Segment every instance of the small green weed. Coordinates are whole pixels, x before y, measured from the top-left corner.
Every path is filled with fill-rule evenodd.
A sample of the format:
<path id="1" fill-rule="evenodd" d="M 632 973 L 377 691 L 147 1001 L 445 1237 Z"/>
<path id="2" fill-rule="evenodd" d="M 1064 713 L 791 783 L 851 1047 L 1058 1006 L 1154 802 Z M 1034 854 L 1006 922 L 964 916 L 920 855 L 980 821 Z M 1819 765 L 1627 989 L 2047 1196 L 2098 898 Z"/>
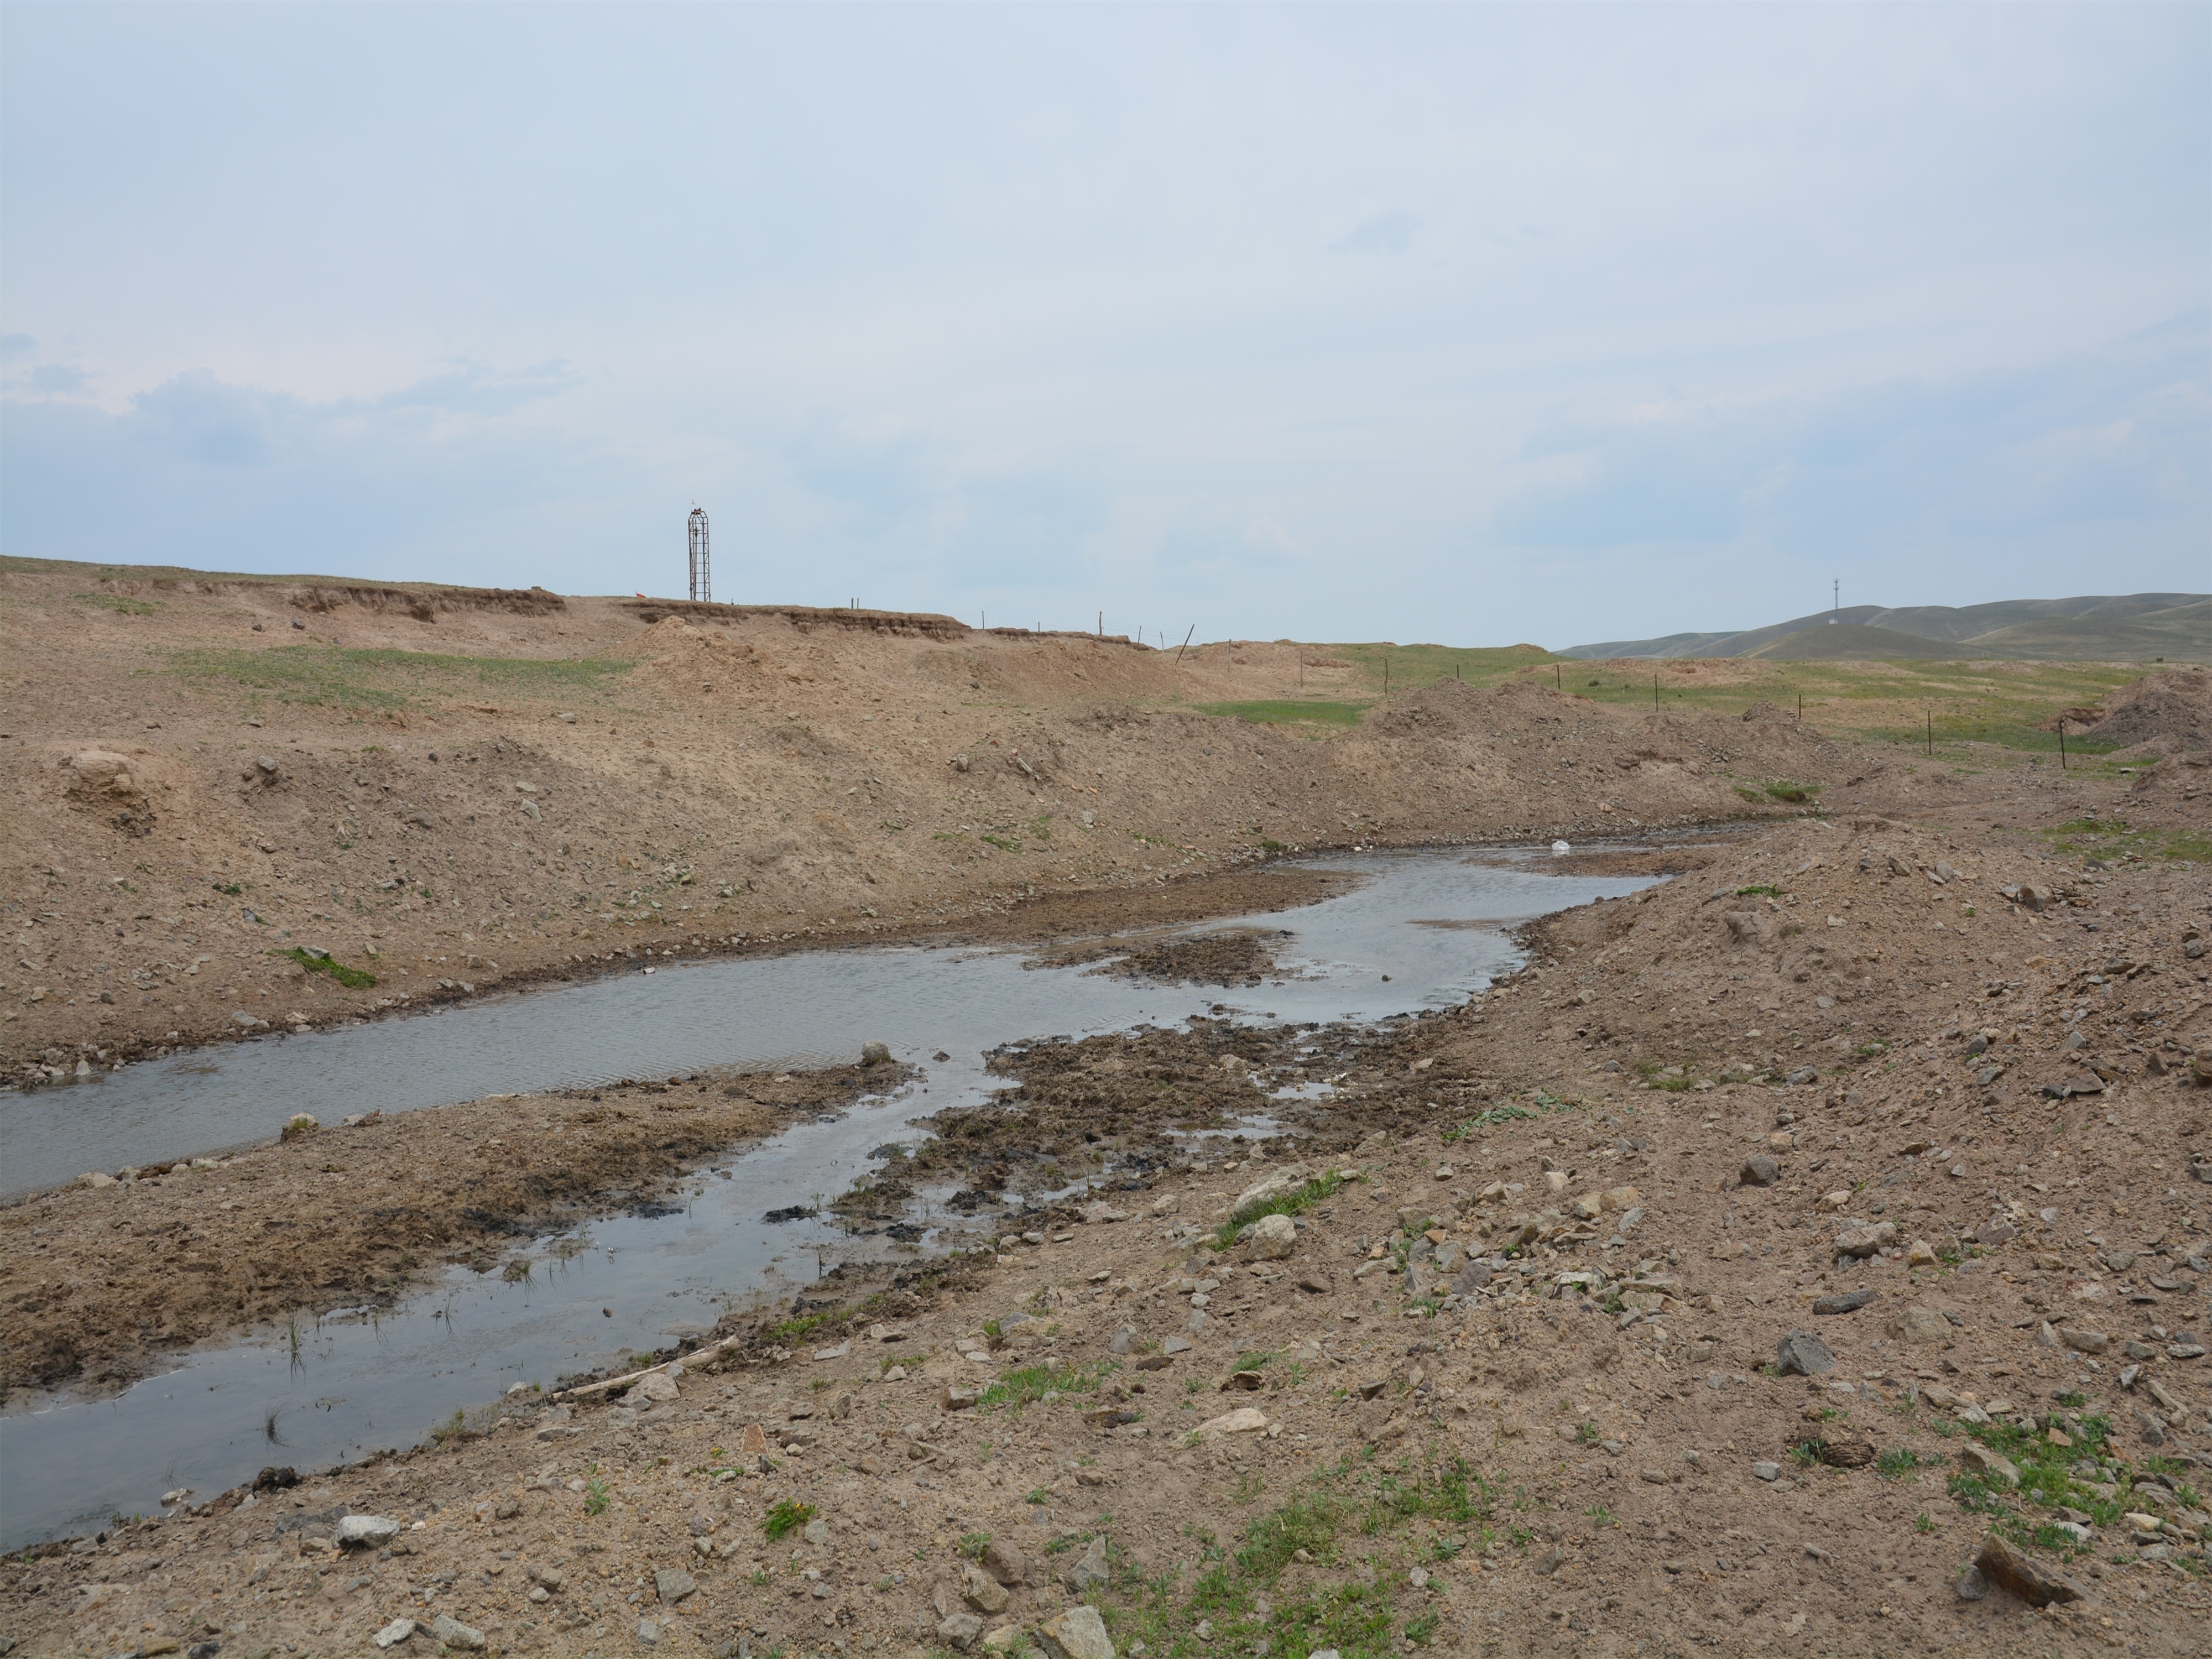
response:
<path id="1" fill-rule="evenodd" d="M 315 956 L 300 946 L 288 951 L 272 951 L 269 954 L 297 962 L 309 971 L 326 974 L 340 984 L 350 989 L 364 989 L 374 987 L 377 981 L 376 976 L 365 971 L 344 966 L 329 955 Z"/>
<path id="2" fill-rule="evenodd" d="M 787 1498 L 780 1500 L 768 1510 L 763 1522 L 764 1534 L 769 1541 L 777 1541 L 804 1528 L 816 1515 L 814 1507 Z"/>
<path id="3" fill-rule="evenodd" d="M 1923 1456 L 1907 1447 L 1892 1447 L 1879 1455 L 1875 1465 L 1877 1474 L 1888 1480 L 1899 1480 L 1915 1469 L 1938 1465 L 1942 1460 L 1938 1456 Z"/>
<path id="4" fill-rule="evenodd" d="M 586 1514 L 594 1516 L 604 1514 L 610 1507 L 611 1496 L 611 1488 L 604 1478 L 599 1465 L 593 1464 L 586 1473 L 586 1483 L 584 1495 Z"/>

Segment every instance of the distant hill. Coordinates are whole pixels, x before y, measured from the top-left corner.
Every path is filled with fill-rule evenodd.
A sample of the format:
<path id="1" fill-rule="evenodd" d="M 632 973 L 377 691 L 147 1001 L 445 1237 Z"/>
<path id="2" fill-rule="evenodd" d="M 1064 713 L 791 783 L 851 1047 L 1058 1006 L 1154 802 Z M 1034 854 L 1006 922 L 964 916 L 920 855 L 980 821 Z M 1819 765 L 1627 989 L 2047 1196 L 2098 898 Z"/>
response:
<path id="1" fill-rule="evenodd" d="M 1998 602 L 1967 607 L 1850 607 L 1734 633 L 1683 633 L 1650 640 L 1600 642 L 1570 647 L 1559 654 L 1577 659 L 1729 657 L 1753 656 L 1773 659 L 2007 659 L 2070 660 L 2212 662 L 2212 595 L 2178 592 Z"/>

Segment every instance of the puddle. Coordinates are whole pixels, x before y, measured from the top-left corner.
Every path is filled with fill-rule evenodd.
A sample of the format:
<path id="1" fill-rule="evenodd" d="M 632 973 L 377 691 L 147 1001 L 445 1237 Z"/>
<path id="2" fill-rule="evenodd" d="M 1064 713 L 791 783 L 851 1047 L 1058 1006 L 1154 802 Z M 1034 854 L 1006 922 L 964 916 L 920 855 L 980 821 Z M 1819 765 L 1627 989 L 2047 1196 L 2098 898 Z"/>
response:
<path id="1" fill-rule="evenodd" d="M 301 1109 L 327 1121 L 374 1106 L 390 1113 L 486 1097 L 729 1068 L 794 1067 L 851 1062 L 863 1037 L 884 1041 L 921 1081 L 830 1119 L 798 1124 L 685 1183 L 689 1206 L 672 1215 L 616 1217 L 536 1248 L 527 1280 L 455 1271 L 398 1310 L 324 1321 L 194 1353 L 175 1370 L 95 1402 L 17 1395 L 0 1421 L 8 1494 L 0 1549 L 88 1528 L 116 1513 L 153 1513 L 163 1492 L 182 1487 L 210 1496 L 274 1462 L 312 1469 L 418 1441 L 457 1412 L 488 1404 L 511 1386 L 609 1364 L 715 1322 L 731 1297 L 793 1294 L 853 1243 L 820 1218 L 769 1224 L 765 1213 L 842 1193 L 886 1143 L 917 1141 L 913 1119 L 988 1095 L 983 1055 L 1008 1042 L 1177 1023 L 1206 1012 L 1258 1020 L 1370 1022 L 1424 1007 L 1455 1006 L 1518 961 L 1503 930 L 1531 917 L 1649 885 L 1651 877 L 1553 875 L 1539 858 L 1471 864 L 1458 852 L 1366 854 L 1314 862 L 1363 876 L 1360 886 L 1295 912 L 1197 925 L 1193 933 L 1249 924 L 1289 931 L 1274 950 L 1288 976 L 1246 988 L 1148 984 L 1079 967 L 1035 968 L 1012 952 L 903 947 L 688 963 L 346 1030 L 271 1039 L 130 1067 L 102 1082 L 15 1097 L 0 1113 L 11 1187 L 57 1186 L 80 1170 L 192 1155 L 264 1137 Z"/>

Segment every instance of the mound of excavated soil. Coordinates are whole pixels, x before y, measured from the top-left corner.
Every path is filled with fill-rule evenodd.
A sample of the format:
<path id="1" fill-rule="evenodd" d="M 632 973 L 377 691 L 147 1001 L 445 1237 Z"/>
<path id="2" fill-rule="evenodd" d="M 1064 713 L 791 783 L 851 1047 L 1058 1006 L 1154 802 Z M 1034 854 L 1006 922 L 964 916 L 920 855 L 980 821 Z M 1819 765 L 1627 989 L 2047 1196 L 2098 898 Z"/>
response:
<path id="1" fill-rule="evenodd" d="M 2126 747 L 2167 740 L 2159 745 L 2167 752 L 2203 750 L 2212 747 L 2212 669 L 2179 668 L 2148 674 L 2114 692 L 2106 701 L 2106 713 L 2086 734 Z"/>

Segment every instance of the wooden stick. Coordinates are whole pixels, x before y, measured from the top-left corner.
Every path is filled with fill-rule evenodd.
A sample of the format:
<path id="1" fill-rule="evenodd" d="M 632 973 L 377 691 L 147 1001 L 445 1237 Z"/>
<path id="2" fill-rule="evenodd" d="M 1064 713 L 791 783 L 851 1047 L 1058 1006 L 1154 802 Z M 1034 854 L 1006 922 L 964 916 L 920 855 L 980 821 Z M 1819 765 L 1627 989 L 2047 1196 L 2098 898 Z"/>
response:
<path id="1" fill-rule="evenodd" d="M 1194 635 L 1194 622 L 1187 634 L 1186 640 L 1179 648 L 1176 663 L 1179 665 L 1184 651 L 1190 641 L 1191 637 Z"/>
<path id="2" fill-rule="evenodd" d="M 556 1392 L 547 1396 L 550 1401 L 577 1397 L 624 1388 L 644 1377 L 678 1364 L 688 1366 L 723 1352 L 738 1345 L 742 1338 L 734 1335 L 689 1354 L 676 1356 L 670 1360 L 620 1376 Z"/>

